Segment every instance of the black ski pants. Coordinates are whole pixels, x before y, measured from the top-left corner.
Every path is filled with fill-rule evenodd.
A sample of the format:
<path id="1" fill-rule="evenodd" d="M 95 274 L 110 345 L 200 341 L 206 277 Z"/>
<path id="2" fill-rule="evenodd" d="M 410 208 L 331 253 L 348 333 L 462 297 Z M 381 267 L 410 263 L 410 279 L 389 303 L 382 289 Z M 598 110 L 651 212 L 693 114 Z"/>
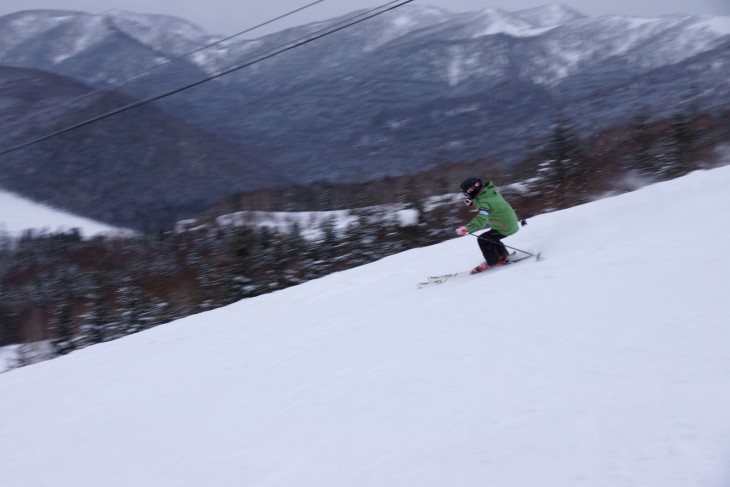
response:
<path id="1" fill-rule="evenodd" d="M 500 240 L 506 236 L 493 229 L 489 230 L 489 231 L 478 236 L 478 243 L 481 251 L 484 256 L 485 260 L 490 267 L 496 265 L 499 261 L 501 259 L 509 254 L 505 246 Z"/>

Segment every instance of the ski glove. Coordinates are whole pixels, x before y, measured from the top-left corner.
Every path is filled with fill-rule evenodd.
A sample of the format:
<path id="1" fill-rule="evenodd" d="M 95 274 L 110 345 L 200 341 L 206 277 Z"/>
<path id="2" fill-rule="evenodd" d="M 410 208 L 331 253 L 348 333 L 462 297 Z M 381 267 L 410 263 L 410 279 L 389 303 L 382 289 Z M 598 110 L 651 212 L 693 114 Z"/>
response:
<path id="1" fill-rule="evenodd" d="M 462 236 L 466 235 L 468 233 L 467 229 L 463 226 L 461 226 L 456 229 L 456 231 L 457 235 Z"/>

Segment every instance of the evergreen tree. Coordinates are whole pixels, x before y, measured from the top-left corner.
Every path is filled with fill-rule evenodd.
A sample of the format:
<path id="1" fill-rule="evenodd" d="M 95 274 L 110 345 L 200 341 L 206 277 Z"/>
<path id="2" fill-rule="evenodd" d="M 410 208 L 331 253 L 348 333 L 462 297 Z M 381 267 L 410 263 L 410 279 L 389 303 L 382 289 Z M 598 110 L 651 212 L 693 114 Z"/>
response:
<path id="1" fill-rule="evenodd" d="M 231 228 L 226 234 L 227 251 L 230 255 L 231 263 L 229 267 L 228 296 L 229 302 L 234 302 L 246 297 L 251 296 L 255 294 L 256 287 L 253 283 L 252 277 L 255 272 L 255 262 L 254 258 L 259 242 L 258 234 L 250 227 L 244 226 L 240 226 Z"/>
<path id="2" fill-rule="evenodd" d="M 663 176 L 667 179 L 673 179 L 684 175 L 692 170 L 691 155 L 695 148 L 695 142 L 698 136 L 694 131 L 687 114 L 683 113 L 677 113 L 670 121 L 670 127 L 667 136 L 669 141 L 667 149 L 671 152 L 672 156 L 666 160 L 671 163 L 666 165 L 661 168 Z"/>
<path id="3" fill-rule="evenodd" d="M 109 329 L 112 321 L 110 314 L 110 309 L 113 302 L 114 292 L 113 287 L 104 272 L 96 271 L 91 278 L 91 288 L 86 295 L 86 300 L 87 306 L 86 311 L 82 316 L 82 324 L 80 328 L 80 335 L 79 340 L 82 347 L 92 345 L 103 342 L 111 338 L 112 334 Z"/>
<path id="4" fill-rule="evenodd" d="M 130 278 L 126 277 L 117 290 L 117 299 L 119 318 L 116 331 L 115 336 L 120 337 L 139 332 L 145 328 L 142 318 L 144 310 L 144 295 L 141 288 Z"/>
<path id="5" fill-rule="evenodd" d="M 174 320 L 170 304 L 160 297 L 153 297 L 148 306 L 143 313 L 142 316 L 143 323 L 145 328 L 150 328 L 154 326 L 170 322 Z"/>
<path id="6" fill-rule="evenodd" d="M 636 171 L 638 175 L 647 178 L 655 178 L 659 172 L 658 165 L 653 152 L 654 141 L 650 130 L 649 121 L 648 109 L 642 108 L 634 118 L 631 129 L 630 142 L 630 153 L 628 157 L 627 169 Z"/>
<path id="7" fill-rule="evenodd" d="M 319 254 L 322 259 L 326 261 L 332 262 L 335 258 L 337 252 L 338 240 L 333 218 L 327 218 L 320 222 L 319 228 L 319 232 L 322 236 L 319 242 Z"/>
<path id="8" fill-rule="evenodd" d="M 201 302 L 198 308 L 202 311 L 213 309 L 222 305 L 225 296 L 226 286 L 229 280 L 230 264 L 227 258 L 227 252 L 226 243 L 222 232 L 217 230 L 198 236 L 195 240 L 195 252 L 198 256 L 197 268 L 197 279 L 201 294 Z"/>
<path id="9" fill-rule="evenodd" d="M 67 297 L 61 300 L 53 310 L 51 334 L 51 344 L 53 348 L 53 352 L 55 356 L 65 355 L 75 350 L 74 329 L 72 318 L 71 299 Z"/>
<path id="10" fill-rule="evenodd" d="M 677 140 L 675 136 L 674 123 L 672 122 L 659 133 L 654 149 L 654 158 L 657 166 L 656 173 L 657 178 L 661 180 L 669 179 L 681 172 L 679 168 L 681 160 Z"/>
<path id="11" fill-rule="evenodd" d="M 580 164 L 578 138 L 565 117 L 560 115 L 553 124 L 551 138 L 544 153 L 544 160 L 539 166 L 536 184 L 545 202 L 554 209 L 567 207 L 571 199 L 585 192 L 587 182 Z"/>
<path id="12" fill-rule="evenodd" d="M 404 187 L 398 192 L 398 201 L 407 208 L 422 210 L 422 202 L 423 198 L 421 192 L 421 188 L 419 187 L 418 178 L 410 176 L 406 179 Z"/>

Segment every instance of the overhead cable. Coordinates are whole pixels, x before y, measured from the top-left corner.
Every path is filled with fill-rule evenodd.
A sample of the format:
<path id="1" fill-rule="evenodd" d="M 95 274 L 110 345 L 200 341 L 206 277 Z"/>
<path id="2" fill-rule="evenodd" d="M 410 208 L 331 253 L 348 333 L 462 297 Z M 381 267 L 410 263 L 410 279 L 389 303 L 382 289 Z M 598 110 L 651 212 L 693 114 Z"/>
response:
<path id="1" fill-rule="evenodd" d="M 239 65 L 231 67 L 200 80 L 161 94 L 151 96 L 118 108 L 97 116 L 18 145 L 0 152 L 3 155 L 91 124 L 152 102 L 160 100 L 245 68 L 274 57 L 283 53 L 300 47 L 373 18 L 412 2 L 415 0 L 395 0 L 349 18 L 332 26 L 327 27 L 287 45 Z"/>
<path id="2" fill-rule="evenodd" d="M 268 25 L 305 10 L 325 1 L 326 0 L 317 0 L 315 1 L 244 30 L 200 47 L 192 51 L 173 57 L 146 69 L 117 83 L 114 83 L 103 88 L 95 89 L 77 97 L 69 99 L 55 105 L 47 107 L 39 111 L 33 113 L 33 115 L 39 115 L 50 111 L 76 102 L 101 92 L 116 90 L 148 74 L 153 71 L 178 61 L 236 38 Z M 0 151 L 0 155 L 6 153 Z"/>

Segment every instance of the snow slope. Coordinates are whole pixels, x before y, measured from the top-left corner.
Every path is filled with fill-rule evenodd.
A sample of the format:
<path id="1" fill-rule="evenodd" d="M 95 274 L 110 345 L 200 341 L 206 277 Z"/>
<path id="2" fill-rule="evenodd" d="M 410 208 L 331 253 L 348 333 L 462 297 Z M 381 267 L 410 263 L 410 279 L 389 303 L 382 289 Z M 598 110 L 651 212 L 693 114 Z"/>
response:
<path id="1" fill-rule="evenodd" d="M 16 354 L 17 345 L 12 345 L 10 346 L 0 347 L 0 373 L 3 373 L 10 369 L 15 360 Z"/>
<path id="2" fill-rule="evenodd" d="M 730 484 L 730 311 L 727 306 L 730 238 L 730 166 L 536 218 L 507 244 L 544 253 L 545 258 L 419 291 L 414 284 L 427 275 L 468 269 L 479 261 L 475 238 L 467 237 L 408 252 L 272 294 L 251 299 L 0 376 L 0 480 L 14 487 L 169 487 L 198 486 L 317 487 L 338 486 L 581 487 L 725 487 Z"/>
<path id="3" fill-rule="evenodd" d="M 92 220 L 67 213 L 36 203 L 6 191 L 0 190 L 0 230 L 15 236 L 20 235 L 25 229 L 43 229 L 52 231 L 67 230 L 74 228 L 78 228 L 84 236 L 115 231 L 115 228 Z"/>

